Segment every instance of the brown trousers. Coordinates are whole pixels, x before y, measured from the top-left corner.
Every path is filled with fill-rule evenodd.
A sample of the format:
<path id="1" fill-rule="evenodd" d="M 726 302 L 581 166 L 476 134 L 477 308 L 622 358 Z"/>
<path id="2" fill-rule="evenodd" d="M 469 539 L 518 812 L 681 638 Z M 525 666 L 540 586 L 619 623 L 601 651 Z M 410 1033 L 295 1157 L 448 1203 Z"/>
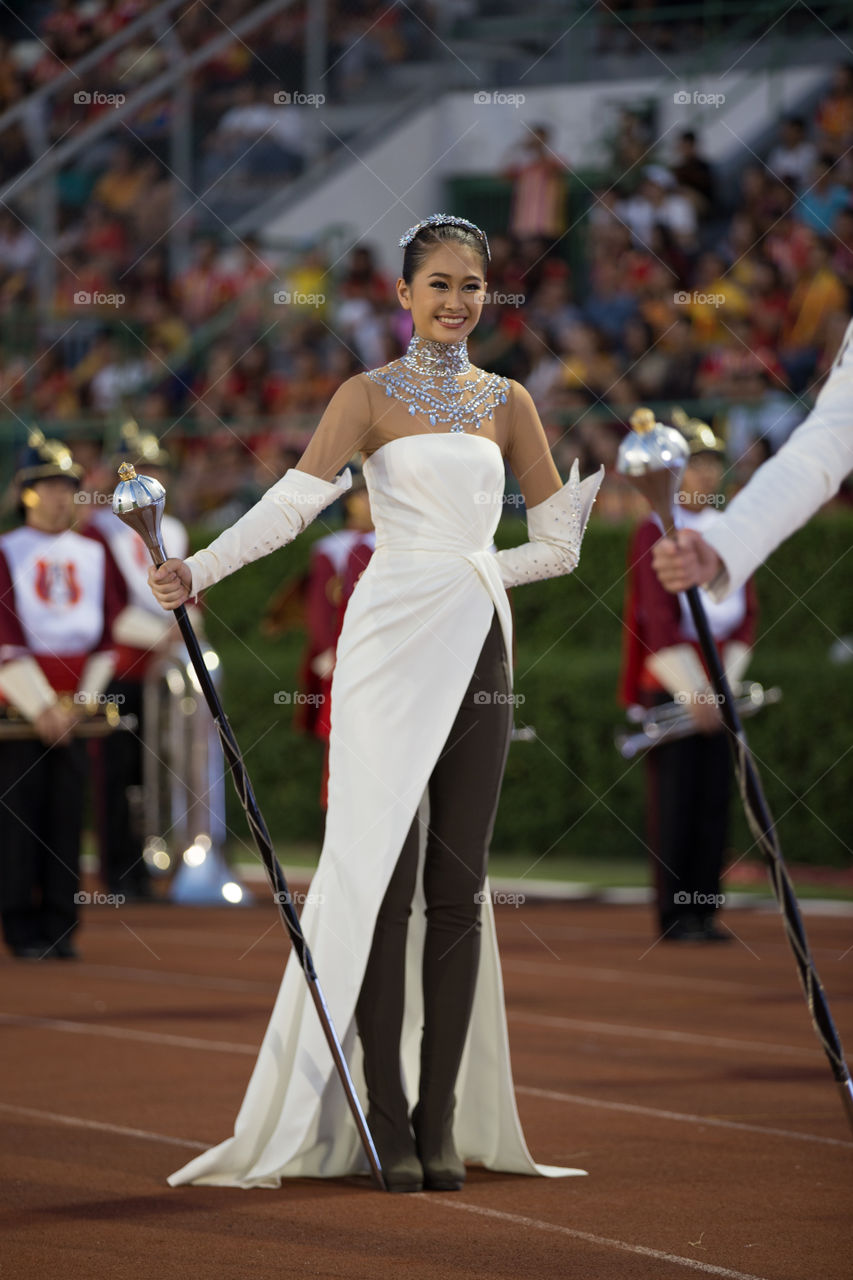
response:
<path id="1" fill-rule="evenodd" d="M 424 870 L 426 933 L 423 960 L 424 1025 L 421 1049 L 420 1104 L 428 1123 L 442 1124 L 452 1116 L 455 1084 L 469 1024 L 479 957 L 482 890 L 513 718 L 508 662 L 496 612 L 466 692 L 428 785 L 430 810 Z M 406 1124 L 407 1108 L 401 1080 L 400 1043 L 403 1017 L 406 937 L 418 865 L 419 821 L 417 814 L 406 838 L 379 912 L 372 946 L 356 1012 L 358 1030 L 362 1038 L 371 1110 L 397 1125 Z"/>

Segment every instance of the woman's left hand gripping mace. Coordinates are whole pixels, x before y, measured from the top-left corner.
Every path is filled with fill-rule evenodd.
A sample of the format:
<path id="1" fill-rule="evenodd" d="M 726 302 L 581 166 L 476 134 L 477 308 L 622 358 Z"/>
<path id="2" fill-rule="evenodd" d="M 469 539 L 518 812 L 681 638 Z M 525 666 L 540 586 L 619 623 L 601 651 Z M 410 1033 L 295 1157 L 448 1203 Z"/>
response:
<path id="1" fill-rule="evenodd" d="M 387 1189 L 375 1147 L 315 971 L 312 956 L 301 928 L 283 872 L 274 852 L 267 828 L 258 806 L 235 738 L 207 668 L 185 606 L 181 605 L 173 611 L 182 637 L 219 735 L 221 746 L 256 845 L 262 859 L 282 920 L 302 969 L 376 1183 L 383 1190 Z M 165 488 L 152 477 L 138 476 L 132 464 L 122 463 L 118 472 L 120 480 L 113 495 L 113 513 L 139 534 L 148 549 L 155 567 L 162 565 L 167 558 L 160 537 L 161 518 L 165 499 Z"/>

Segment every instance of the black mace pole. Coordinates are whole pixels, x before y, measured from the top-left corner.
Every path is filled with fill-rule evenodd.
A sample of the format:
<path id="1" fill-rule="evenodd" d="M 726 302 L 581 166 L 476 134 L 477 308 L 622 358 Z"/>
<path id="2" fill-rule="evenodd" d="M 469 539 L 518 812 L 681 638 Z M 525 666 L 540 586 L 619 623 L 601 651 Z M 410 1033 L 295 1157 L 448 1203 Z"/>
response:
<path id="1" fill-rule="evenodd" d="M 337 1035 L 330 1017 L 308 945 L 301 927 L 284 874 L 275 854 L 266 825 L 256 800 L 238 745 L 211 677 L 185 606 L 181 605 L 173 611 L 202 691 L 216 726 L 223 752 L 255 843 L 264 865 L 282 921 L 303 972 L 375 1181 L 380 1189 L 387 1190 L 380 1162 Z M 160 537 L 160 526 L 165 494 L 163 486 L 151 477 L 137 476 L 132 464 L 124 463 L 119 468 L 120 481 L 113 496 L 113 512 L 138 532 L 148 549 L 155 567 L 162 565 L 167 558 Z"/>
<path id="2" fill-rule="evenodd" d="M 690 587 L 685 594 L 732 751 L 735 772 L 747 821 L 766 865 L 774 894 L 779 906 L 812 1022 L 837 1083 L 848 1122 L 853 1130 L 853 1084 L 840 1039 L 817 971 L 813 961 L 795 891 L 789 876 L 774 823 L 719 654 L 698 588 Z M 640 409 L 630 418 L 634 431 L 621 443 L 617 467 L 646 497 L 661 522 L 666 536 L 678 537 L 673 516 L 673 504 L 688 455 L 686 440 L 677 430 L 656 423 L 650 410 Z"/>
<path id="3" fill-rule="evenodd" d="M 812 958 L 796 894 L 785 863 L 774 821 L 763 792 L 760 779 L 716 644 L 709 627 L 706 612 L 697 587 L 691 587 L 685 593 L 698 638 L 729 739 L 737 781 L 747 822 L 766 864 L 773 891 L 778 903 L 812 1021 L 839 1088 L 849 1124 L 853 1130 L 853 1084 L 840 1039 L 818 974 Z"/>

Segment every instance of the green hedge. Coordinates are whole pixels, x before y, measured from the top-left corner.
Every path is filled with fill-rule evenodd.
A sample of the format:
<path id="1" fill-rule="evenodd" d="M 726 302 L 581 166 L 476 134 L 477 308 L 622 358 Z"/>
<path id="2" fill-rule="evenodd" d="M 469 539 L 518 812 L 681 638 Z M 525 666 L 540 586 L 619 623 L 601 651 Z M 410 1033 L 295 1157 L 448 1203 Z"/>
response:
<path id="1" fill-rule="evenodd" d="M 585 539 L 581 566 L 572 578 L 525 586 L 512 592 L 516 626 L 515 693 L 524 695 L 515 722 L 534 726 L 537 740 L 512 744 L 492 848 L 556 860 L 562 855 L 643 856 L 643 762 L 623 762 L 613 744 L 614 729 L 625 722 L 616 698 L 621 642 L 620 625 L 628 528 L 592 525 Z M 831 664 L 827 653 L 835 637 L 853 633 L 853 596 L 850 586 L 853 557 L 853 514 L 833 511 L 798 533 L 758 573 L 761 630 L 750 674 L 765 684 L 780 684 L 785 700 L 748 723 L 749 738 L 759 762 L 767 796 L 777 821 L 788 860 L 848 866 L 853 842 L 853 666 Z M 261 636 L 258 624 L 266 602 L 283 578 L 304 570 L 316 530 L 208 592 L 208 633 L 224 659 L 226 705 L 270 829 L 277 840 L 320 843 L 323 818 L 318 806 L 322 746 L 292 731 L 293 705 L 274 702 L 277 690 L 294 690 L 303 638 L 295 633 L 273 642 Z M 506 520 L 498 531 L 498 545 L 509 546 L 525 537 L 523 520 Z M 751 841 L 738 806 L 731 841 L 737 850 L 750 849 Z M 245 824 L 235 797 L 229 795 L 231 829 L 242 833 Z"/>

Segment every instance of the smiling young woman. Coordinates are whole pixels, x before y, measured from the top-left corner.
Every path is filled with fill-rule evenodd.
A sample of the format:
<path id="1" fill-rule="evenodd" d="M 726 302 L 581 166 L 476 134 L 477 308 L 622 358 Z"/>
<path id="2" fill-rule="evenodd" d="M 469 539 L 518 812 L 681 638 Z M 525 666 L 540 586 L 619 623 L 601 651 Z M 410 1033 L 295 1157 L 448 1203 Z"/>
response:
<path id="1" fill-rule="evenodd" d="M 349 379 L 334 395 L 301 459 L 240 521 L 186 561 L 169 561 L 149 577 L 156 596 L 167 609 L 292 539 L 351 483 L 347 461 L 361 452 L 376 530 L 376 549 L 347 606 L 332 684 L 328 808 L 323 849 L 301 921 L 357 1086 L 367 1096 L 368 1120 L 391 1191 L 456 1190 L 465 1182 L 465 1159 L 524 1175 L 583 1173 L 534 1164 L 524 1141 L 515 1105 L 487 860 L 512 723 L 512 622 L 506 587 L 572 572 L 601 474 L 581 484 L 576 469 L 563 485 L 532 400 L 521 385 L 471 365 L 466 346 L 484 303 L 489 252 L 485 233 L 465 219 L 437 213 L 406 232 L 398 298 L 414 319 L 412 340 L 401 359 Z M 286 1176 L 343 1176 L 367 1167 L 298 965 L 292 957 L 232 1137 L 171 1176 L 170 1182 L 270 1187 Z M 506 461 L 512 467 L 527 505 L 528 543 L 495 553 L 492 539 L 502 508 Z"/>

